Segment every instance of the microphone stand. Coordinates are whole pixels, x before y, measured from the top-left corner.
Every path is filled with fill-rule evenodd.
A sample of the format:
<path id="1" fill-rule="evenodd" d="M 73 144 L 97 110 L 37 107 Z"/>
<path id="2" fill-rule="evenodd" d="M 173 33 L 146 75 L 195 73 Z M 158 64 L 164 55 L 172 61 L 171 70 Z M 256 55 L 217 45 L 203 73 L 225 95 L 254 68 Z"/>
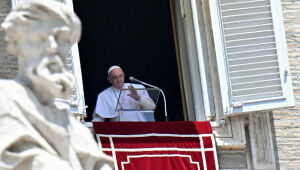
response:
<path id="1" fill-rule="evenodd" d="M 129 77 L 130 80 L 133 81 L 143 84 L 143 85 L 158 89 L 162 94 L 164 102 L 164 106 L 165 116 L 165 121 L 168 121 L 167 110 L 166 102 L 166 98 L 164 92 L 159 88 L 153 85 L 151 85 L 142 81 L 136 79 L 132 77 Z"/>

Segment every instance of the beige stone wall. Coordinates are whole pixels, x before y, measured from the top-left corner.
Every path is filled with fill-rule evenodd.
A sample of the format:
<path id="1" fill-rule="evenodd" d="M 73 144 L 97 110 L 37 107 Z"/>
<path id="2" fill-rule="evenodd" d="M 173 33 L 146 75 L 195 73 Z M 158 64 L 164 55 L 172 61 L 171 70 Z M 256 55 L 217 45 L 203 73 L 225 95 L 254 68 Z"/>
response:
<path id="1" fill-rule="evenodd" d="M 16 76 L 17 70 L 17 58 L 8 54 L 6 50 L 6 43 L 4 40 L 4 33 L 1 29 L 0 31 L 0 78 L 13 78 Z M 2 23 L 2 22 L 8 13 L 11 8 L 11 0 L 0 0 L 0 23 Z"/>
<path id="2" fill-rule="evenodd" d="M 300 0 L 282 0 L 282 4 L 286 34 L 287 39 L 288 51 L 291 72 L 295 98 L 296 102 L 296 106 L 294 108 L 286 109 L 282 109 L 278 111 L 273 111 L 274 125 L 275 133 L 274 134 L 276 141 L 276 149 L 279 159 L 278 163 L 281 169 L 300 169 Z"/>
<path id="3" fill-rule="evenodd" d="M 288 48 L 289 57 L 293 83 L 295 97 L 296 99 L 296 105 L 294 108 L 277 110 L 273 112 L 274 126 L 274 136 L 276 140 L 276 152 L 278 156 L 278 163 L 281 169 L 300 169 L 300 0 L 282 0 L 282 3 Z M 4 34 L 2 30 L 0 30 L 0 78 L 13 78 L 16 76 L 17 68 L 17 61 L 16 57 L 10 56 L 6 51 L 6 43 L 4 40 Z M 1 23 L 11 8 L 11 0 L 0 0 L 0 21 Z"/>

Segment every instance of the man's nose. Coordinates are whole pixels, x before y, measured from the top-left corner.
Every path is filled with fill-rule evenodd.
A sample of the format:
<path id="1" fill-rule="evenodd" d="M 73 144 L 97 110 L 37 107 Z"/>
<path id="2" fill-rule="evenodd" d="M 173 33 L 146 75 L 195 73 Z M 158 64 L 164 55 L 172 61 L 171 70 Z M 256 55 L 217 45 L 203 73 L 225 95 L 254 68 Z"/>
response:
<path id="1" fill-rule="evenodd" d="M 48 40 L 48 46 L 46 50 L 48 54 L 52 54 L 56 53 L 58 46 L 57 42 L 56 41 L 54 36 L 52 35 L 49 36 L 47 42 Z"/>

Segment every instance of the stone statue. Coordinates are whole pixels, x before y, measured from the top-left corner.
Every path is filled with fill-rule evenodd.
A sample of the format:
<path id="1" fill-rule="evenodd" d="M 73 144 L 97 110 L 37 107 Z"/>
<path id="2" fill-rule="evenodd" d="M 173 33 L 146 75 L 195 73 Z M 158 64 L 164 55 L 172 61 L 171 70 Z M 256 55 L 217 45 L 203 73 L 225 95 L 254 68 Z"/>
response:
<path id="1" fill-rule="evenodd" d="M 69 106 L 64 103 L 60 103 L 54 100 L 56 98 L 68 99 L 73 90 L 74 82 L 73 77 L 65 68 L 65 59 L 73 43 L 79 40 L 81 31 L 81 23 L 77 16 L 62 3 L 51 0 L 26 0 L 11 11 L 1 25 L 6 33 L 6 39 L 8 42 L 8 52 L 18 57 L 19 68 L 17 76 L 15 80 L 0 80 L 0 169 L 8 169 L 25 170 L 29 169 L 38 170 L 65 170 L 72 169 L 76 170 L 87 169 L 113 169 L 113 162 L 111 158 L 100 151 L 89 130 L 83 125 L 72 117 L 69 111 Z"/>

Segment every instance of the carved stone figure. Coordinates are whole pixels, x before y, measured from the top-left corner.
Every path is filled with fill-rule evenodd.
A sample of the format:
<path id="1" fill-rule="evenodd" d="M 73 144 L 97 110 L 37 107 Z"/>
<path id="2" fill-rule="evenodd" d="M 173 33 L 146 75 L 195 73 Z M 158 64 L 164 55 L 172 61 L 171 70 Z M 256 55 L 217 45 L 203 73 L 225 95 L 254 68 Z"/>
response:
<path id="1" fill-rule="evenodd" d="M 98 149 L 95 141 L 87 128 L 73 118 L 69 111 L 69 106 L 64 103 L 60 103 L 54 100 L 56 98 L 68 99 L 73 90 L 74 81 L 72 75 L 68 73 L 65 67 L 65 59 L 73 43 L 79 40 L 81 31 L 81 23 L 77 16 L 62 3 L 50 0 L 26 0 L 15 8 L 10 12 L 1 26 L 5 30 L 8 43 L 7 51 L 18 57 L 19 68 L 16 80 L 0 80 L 0 169 L 16 169 L 25 170 L 29 169 L 38 170 L 45 169 L 49 170 L 58 169 L 64 170 L 73 169 L 77 170 L 86 169 L 112 169 L 113 165 L 112 159 L 104 154 Z"/>

